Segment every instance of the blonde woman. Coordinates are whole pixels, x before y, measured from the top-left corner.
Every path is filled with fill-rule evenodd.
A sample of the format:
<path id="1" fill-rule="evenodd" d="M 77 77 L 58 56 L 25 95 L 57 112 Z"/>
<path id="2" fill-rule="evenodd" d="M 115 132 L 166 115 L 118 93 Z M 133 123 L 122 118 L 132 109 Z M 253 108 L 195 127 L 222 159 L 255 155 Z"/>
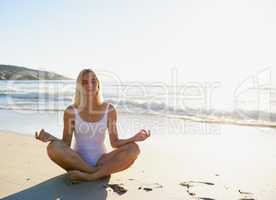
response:
<path id="1" fill-rule="evenodd" d="M 140 152 L 139 147 L 136 142 L 145 141 L 150 135 L 150 131 L 142 130 L 133 136 L 127 139 L 119 139 L 116 126 L 117 114 L 115 107 L 111 104 L 103 102 L 100 89 L 100 83 L 95 73 L 90 69 L 84 69 L 79 74 L 76 83 L 76 88 L 74 104 L 65 109 L 64 114 L 64 126 L 62 139 L 57 138 L 43 130 L 35 133 L 35 138 L 43 142 L 50 142 L 47 147 L 48 155 L 52 161 L 67 171 L 70 179 L 73 181 L 92 181 L 129 168 L 137 158 Z M 108 130 L 110 142 L 114 150 L 108 153 L 104 143 L 106 130 Z M 74 147 L 71 149 L 71 144 L 73 133 L 76 140 Z"/>

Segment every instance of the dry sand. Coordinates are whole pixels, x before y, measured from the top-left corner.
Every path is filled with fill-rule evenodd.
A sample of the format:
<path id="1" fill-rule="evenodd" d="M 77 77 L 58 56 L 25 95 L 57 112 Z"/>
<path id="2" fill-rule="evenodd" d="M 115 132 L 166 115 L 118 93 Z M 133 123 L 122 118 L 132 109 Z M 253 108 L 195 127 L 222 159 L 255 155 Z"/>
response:
<path id="1" fill-rule="evenodd" d="M 32 137 L 4 131 L 0 133 L 1 169 L 0 174 L 0 197 L 4 199 L 88 199 L 100 200 L 107 199 L 166 199 L 199 199 L 208 200 L 217 199 L 224 200 L 251 199 L 272 200 L 276 199 L 276 136 L 270 128 L 268 132 L 263 132 L 256 128 L 227 125 L 222 125 L 220 133 L 216 135 L 208 135 L 162 136 L 152 136 L 149 141 L 140 144 L 142 153 L 132 167 L 109 177 L 98 181 L 75 184 L 71 184 L 64 171 L 49 160 L 46 153 L 46 145 L 36 140 Z M 117 191 L 123 188 L 127 192 L 121 194 Z"/>

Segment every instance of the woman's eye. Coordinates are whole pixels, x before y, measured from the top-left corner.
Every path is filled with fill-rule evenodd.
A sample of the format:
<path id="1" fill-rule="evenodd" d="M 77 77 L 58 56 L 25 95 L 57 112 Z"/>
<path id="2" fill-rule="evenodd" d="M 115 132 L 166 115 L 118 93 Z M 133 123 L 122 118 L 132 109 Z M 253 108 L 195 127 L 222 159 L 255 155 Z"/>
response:
<path id="1" fill-rule="evenodd" d="M 82 85 L 87 85 L 88 83 L 88 81 L 86 80 L 82 80 Z"/>
<path id="2" fill-rule="evenodd" d="M 82 85 L 86 85 L 90 82 L 88 80 L 82 80 Z M 91 84 L 94 84 L 92 85 L 97 84 L 97 80 L 91 80 Z"/>

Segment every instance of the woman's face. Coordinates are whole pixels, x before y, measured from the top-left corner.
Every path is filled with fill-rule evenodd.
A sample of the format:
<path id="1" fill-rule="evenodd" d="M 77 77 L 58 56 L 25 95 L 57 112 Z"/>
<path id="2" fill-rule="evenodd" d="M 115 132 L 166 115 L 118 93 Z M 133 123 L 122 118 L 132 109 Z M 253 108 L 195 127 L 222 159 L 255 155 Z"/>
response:
<path id="1" fill-rule="evenodd" d="M 99 90 L 99 86 L 97 78 L 95 74 L 96 73 L 90 72 L 85 74 L 84 74 L 82 79 L 81 84 L 83 88 L 84 92 L 84 94 L 89 95 L 93 95 L 97 94 L 98 90 Z"/>

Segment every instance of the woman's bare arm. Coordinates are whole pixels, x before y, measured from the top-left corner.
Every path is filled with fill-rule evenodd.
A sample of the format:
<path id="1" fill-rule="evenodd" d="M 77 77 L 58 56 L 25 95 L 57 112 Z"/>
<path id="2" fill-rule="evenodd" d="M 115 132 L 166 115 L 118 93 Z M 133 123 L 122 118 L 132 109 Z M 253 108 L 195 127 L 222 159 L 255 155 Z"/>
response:
<path id="1" fill-rule="evenodd" d="M 74 129 L 74 111 L 72 106 L 70 106 L 64 110 L 64 125 L 62 141 L 69 146 L 71 145 L 73 131 Z M 37 132 L 35 132 L 35 138 L 43 142 L 45 142 L 60 141 L 60 139 L 54 136 L 47 132 L 43 129 L 41 129 L 39 133 Z"/>
<path id="2" fill-rule="evenodd" d="M 136 142 L 145 140 L 146 138 L 150 136 L 150 131 L 143 130 L 143 129 L 133 136 L 127 139 L 120 139 L 118 138 L 117 123 L 117 112 L 113 105 L 110 105 L 108 117 L 108 128 L 110 141 L 111 145 L 113 148 L 117 148 L 121 146 L 132 142 Z"/>
<path id="3" fill-rule="evenodd" d="M 74 108 L 71 106 L 70 106 L 65 109 L 64 114 L 63 120 L 64 122 L 63 134 L 62 141 L 70 147 L 71 145 L 73 132 L 74 130 L 74 118 L 75 120 L 74 112 Z"/>

